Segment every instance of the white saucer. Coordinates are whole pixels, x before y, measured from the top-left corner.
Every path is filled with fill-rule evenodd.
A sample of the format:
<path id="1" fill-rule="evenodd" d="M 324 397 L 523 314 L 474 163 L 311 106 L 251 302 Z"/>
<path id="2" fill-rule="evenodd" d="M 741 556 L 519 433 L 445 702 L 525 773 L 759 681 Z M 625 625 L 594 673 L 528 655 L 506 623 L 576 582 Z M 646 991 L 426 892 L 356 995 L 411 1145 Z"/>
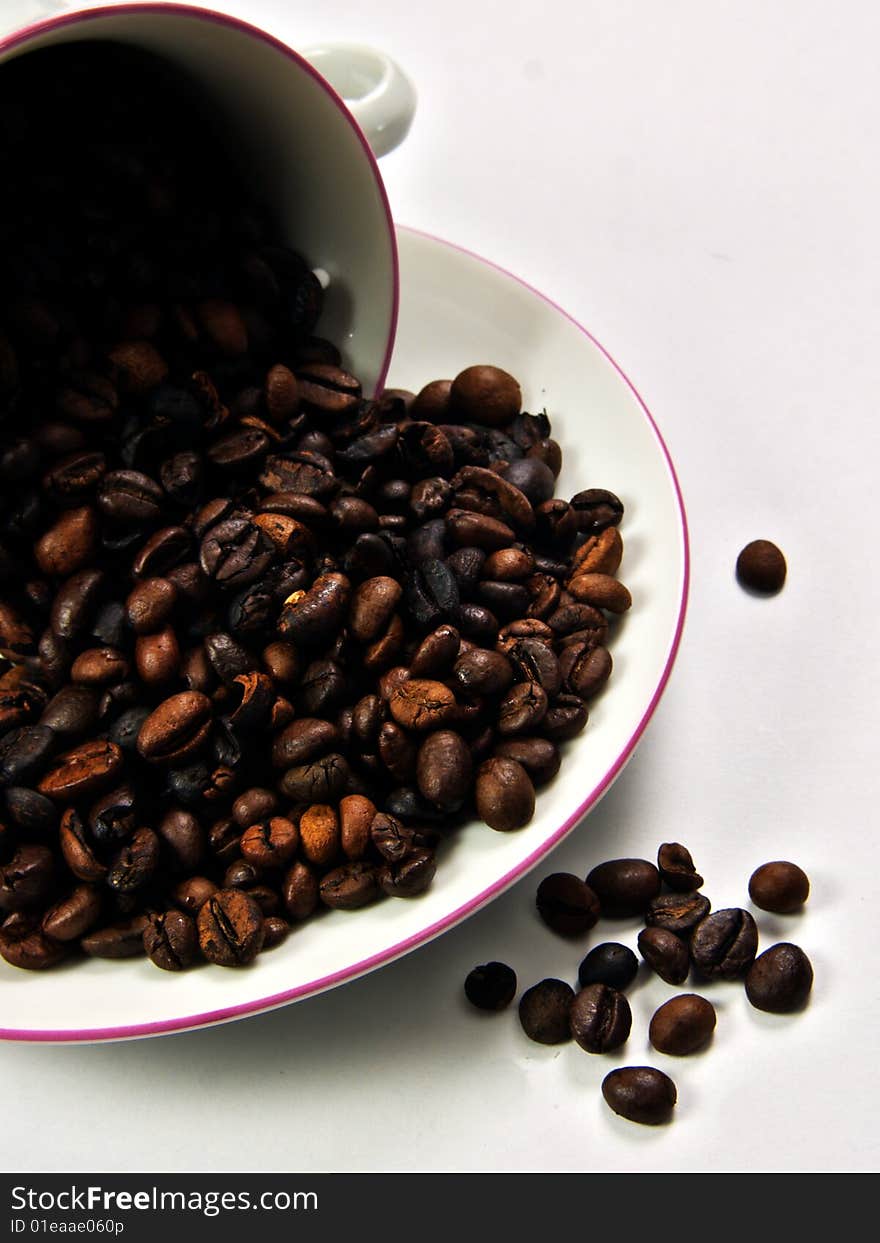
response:
<path id="1" fill-rule="evenodd" d="M 688 559 L 684 511 L 674 472 L 660 434 L 633 387 L 599 345 L 562 310 L 512 275 L 452 245 L 407 229 L 399 229 L 401 304 L 398 337 L 387 385 L 417 389 L 430 379 L 453 376 L 470 363 L 494 363 L 512 372 L 522 383 L 526 410 L 547 409 L 566 458 L 557 494 L 566 497 L 585 487 L 608 487 L 625 502 L 622 530 L 626 549 L 620 575 L 632 592 L 634 607 L 612 634 L 613 675 L 604 693 L 593 703 L 585 733 L 566 746 L 562 770 L 553 783 L 539 793 L 534 821 L 519 833 L 501 834 L 473 822 L 444 850 L 432 888 L 418 900 L 386 900 L 359 912 L 333 912 L 293 932 L 284 946 L 260 956 L 252 967 L 238 971 L 207 967 L 178 975 L 159 971 L 146 960 L 78 962 L 43 974 L 17 970 L 0 961 L 0 1038 L 35 1041 L 89 1041 L 140 1037 L 227 1021 L 280 1006 L 342 983 L 396 958 L 460 922 L 537 864 L 606 791 L 634 750 L 668 678 L 681 633 L 687 595 Z"/>

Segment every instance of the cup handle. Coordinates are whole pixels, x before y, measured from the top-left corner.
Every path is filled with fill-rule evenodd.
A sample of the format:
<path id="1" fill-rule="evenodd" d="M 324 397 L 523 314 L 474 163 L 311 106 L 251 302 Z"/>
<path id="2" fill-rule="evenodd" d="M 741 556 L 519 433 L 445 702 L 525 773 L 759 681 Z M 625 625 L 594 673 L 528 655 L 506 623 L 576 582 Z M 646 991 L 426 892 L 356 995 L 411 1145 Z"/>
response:
<path id="1" fill-rule="evenodd" d="M 415 113 L 417 98 L 415 88 L 398 64 L 382 52 L 361 44 L 327 43 L 309 47 L 301 53 L 338 93 L 359 124 L 377 157 L 385 155 L 401 143 L 408 133 Z"/>

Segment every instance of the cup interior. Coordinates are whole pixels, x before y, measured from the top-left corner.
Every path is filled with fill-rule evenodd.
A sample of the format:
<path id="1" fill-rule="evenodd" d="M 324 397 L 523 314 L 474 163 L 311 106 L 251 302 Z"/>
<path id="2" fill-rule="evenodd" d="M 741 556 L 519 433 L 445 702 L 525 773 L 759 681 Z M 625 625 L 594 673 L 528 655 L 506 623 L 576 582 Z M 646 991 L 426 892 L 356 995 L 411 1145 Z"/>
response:
<path id="1" fill-rule="evenodd" d="M 230 161 L 242 172 L 255 197 L 266 204 L 276 218 L 283 240 L 329 277 L 318 332 L 335 343 L 369 395 L 382 386 L 392 351 L 398 308 L 398 265 L 393 221 L 378 167 L 364 136 L 339 97 L 310 64 L 274 38 L 235 19 L 180 5 L 135 5 L 61 15 L 0 41 L 0 62 L 47 47 L 94 39 L 132 45 L 160 56 L 188 75 L 203 107 L 208 107 L 217 128 L 226 135 Z"/>

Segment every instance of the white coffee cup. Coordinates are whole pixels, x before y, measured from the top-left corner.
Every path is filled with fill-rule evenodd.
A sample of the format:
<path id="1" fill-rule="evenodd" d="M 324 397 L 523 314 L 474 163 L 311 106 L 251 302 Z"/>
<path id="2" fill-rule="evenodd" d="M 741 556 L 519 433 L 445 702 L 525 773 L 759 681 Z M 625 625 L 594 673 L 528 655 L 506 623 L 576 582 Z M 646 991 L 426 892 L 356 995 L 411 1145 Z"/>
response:
<path id="1" fill-rule="evenodd" d="M 178 3 L 128 3 L 112 7 L 64 9 L 0 37 L 0 74 L 4 63 L 42 48 L 88 40 L 112 40 L 160 55 L 183 70 L 209 98 L 227 133 L 230 159 L 245 171 L 258 197 L 272 209 L 286 242 L 320 273 L 326 290 L 318 332 L 335 343 L 369 395 L 382 386 L 393 348 L 399 297 L 397 248 L 391 211 L 376 160 L 405 137 L 415 108 L 415 93 L 402 71 L 388 57 L 358 45 L 323 45 L 301 54 L 270 34 L 230 16 Z"/>

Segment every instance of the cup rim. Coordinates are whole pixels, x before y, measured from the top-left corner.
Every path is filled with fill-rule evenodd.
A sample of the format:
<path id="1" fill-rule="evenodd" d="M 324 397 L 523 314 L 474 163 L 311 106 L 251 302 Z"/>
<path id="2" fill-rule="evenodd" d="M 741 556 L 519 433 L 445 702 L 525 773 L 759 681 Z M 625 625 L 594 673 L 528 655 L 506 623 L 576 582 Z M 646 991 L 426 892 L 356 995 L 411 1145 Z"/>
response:
<path id="1" fill-rule="evenodd" d="M 374 396 L 378 396 L 383 389 L 390 365 L 396 337 L 400 302 L 400 271 L 395 226 L 388 196 L 376 157 L 363 131 L 339 94 L 308 60 L 282 40 L 262 28 L 235 16 L 217 11 L 171 0 L 131 0 L 125 3 L 102 7 L 86 7 L 41 18 L 0 36 L 0 55 L 28 43 L 38 35 L 97 19 L 120 15 L 129 16 L 172 16 L 194 18 L 210 24 L 234 29 L 241 34 L 266 44 L 292 61 L 314 81 L 332 101 L 354 132 L 368 162 L 378 193 L 390 245 L 392 288 L 388 335 L 384 356 L 379 367 Z"/>

